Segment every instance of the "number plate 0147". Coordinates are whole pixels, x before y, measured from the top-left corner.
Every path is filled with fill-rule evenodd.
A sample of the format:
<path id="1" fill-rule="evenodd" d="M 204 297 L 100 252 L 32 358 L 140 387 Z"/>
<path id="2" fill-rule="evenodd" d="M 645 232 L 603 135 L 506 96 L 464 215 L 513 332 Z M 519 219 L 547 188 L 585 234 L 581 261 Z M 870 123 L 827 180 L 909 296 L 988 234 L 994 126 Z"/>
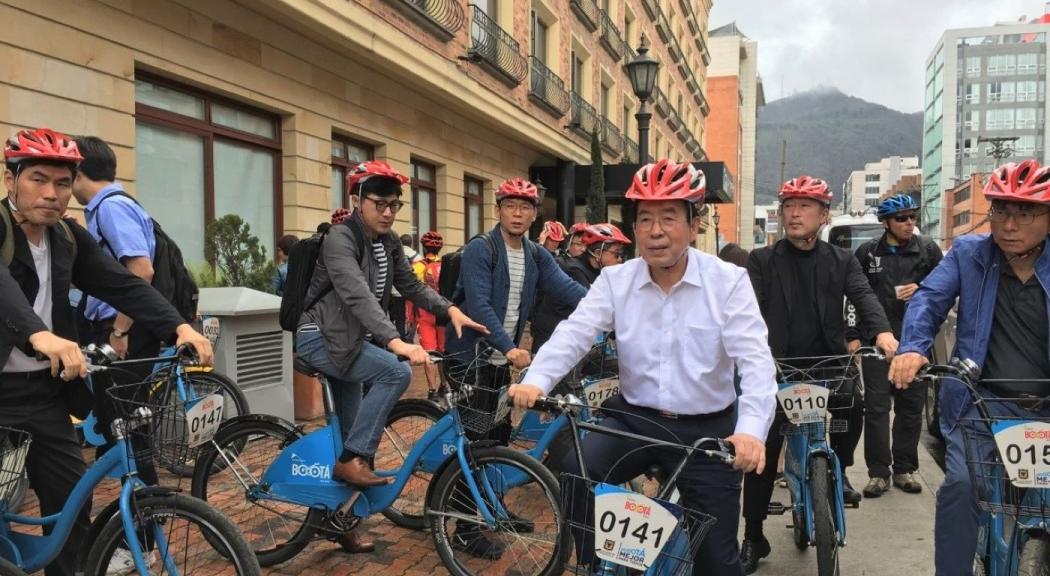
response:
<path id="1" fill-rule="evenodd" d="M 827 403 L 829 392 L 826 387 L 802 383 L 781 383 L 777 394 L 778 400 L 786 415 L 791 423 L 797 425 L 820 422 L 825 420 L 827 413 Z"/>
<path id="2" fill-rule="evenodd" d="M 207 442 L 212 439 L 222 423 L 223 405 L 224 399 L 221 394 L 212 394 L 186 403 L 186 418 L 187 440 L 189 446 L 194 447 Z"/>
<path id="3" fill-rule="evenodd" d="M 642 495 L 607 484 L 597 484 L 595 488 L 595 553 L 601 559 L 634 569 L 647 569 L 655 562 L 661 551 L 674 535 L 683 511 L 672 504 L 658 502 Z"/>
<path id="4" fill-rule="evenodd" d="M 1050 423 L 1035 421 L 1002 420 L 992 422 L 992 430 L 999 455 L 1013 486 L 1025 488 L 1050 488 Z"/>

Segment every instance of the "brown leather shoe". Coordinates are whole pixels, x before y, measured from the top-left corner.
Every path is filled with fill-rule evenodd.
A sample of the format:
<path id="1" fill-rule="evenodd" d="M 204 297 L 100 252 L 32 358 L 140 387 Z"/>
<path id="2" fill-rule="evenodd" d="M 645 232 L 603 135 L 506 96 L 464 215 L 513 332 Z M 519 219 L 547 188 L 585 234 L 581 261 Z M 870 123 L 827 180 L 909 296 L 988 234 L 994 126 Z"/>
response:
<path id="1" fill-rule="evenodd" d="M 350 554 L 370 553 L 374 552 L 376 547 L 374 542 L 366 539 L 358 533 L 356 529 L 339 536 L 336 541 L 344 551 Z"/>
<path id="2" fill-rule="evenodd" d="M 360 488 L 365 488 L 373 486 L 381 486 L 389 483 L 391 479 L 377 476 L 370 467 L 366 459 L 360 457 L 356 457 L 346 462 L 338 462 L 335 466 L 333 472 L 334 477 L 345 482 L 350 485 Z"/>

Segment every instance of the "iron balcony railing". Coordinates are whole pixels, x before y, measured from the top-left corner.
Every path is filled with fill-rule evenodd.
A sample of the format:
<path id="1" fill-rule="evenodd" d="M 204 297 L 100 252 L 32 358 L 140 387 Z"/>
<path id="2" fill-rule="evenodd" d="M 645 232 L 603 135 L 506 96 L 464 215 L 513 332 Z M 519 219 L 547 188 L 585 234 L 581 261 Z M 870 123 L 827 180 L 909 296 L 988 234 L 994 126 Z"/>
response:
<path id="1" fill-rule="evenodd" d="M 600 40 L 602 44 L 617 62 L 624 56 L 623 46 L 623 41 L 620 35 L 620 32 L 606 11 L 600 9 Z"/>
<path id="2" fill-rule="evenodd" d="M 585 101 L 583 97 L 574 91 L 570 92 L 570 108 L 571 112 L 570 123 L 571 127 L 589 135 L 593 133 L 596 128 L 597 116 L 595 109 L 590 104 Z"/>
<path id="3" fill-rule="evenodd" d="M 610 152 L 617 155 L 622 152 L 623 144 L 623 137 L 620 131 L 608 118 L 601 116 L 600 121 L 600 140 L 602 145 Z"/>
<path id="4" fill-rule="evenodd" d="M 471 46 L 468 51 L 468 59 L 483 64 L 502 79 L 511 84 L 518 84 L 524 79 L 528 71 L 528 62 L 520 52 L 520 44 L 477 5 L 471 4 Z"/>
<path id="5" fill-rule="evenodd" d="M 530 56 L 531 75 L 530 80 L 530 95 L 544 105 L 558 116 L 563 116 L 569 107 L 569 94 L 566 90 L 563 81 L 540 60 L 534 56 Z"/>
<path id="6" fill-rule="evenodd" d="M 651 97 L 657 111 L 666 119 L 670 116 L 670 103 L 658 83 L 654 88 L 653 93 Z"/>
<path id="7" fill-rule="evenodd" d="M 389 2 L 422 26 L 430 30 L 445 41 L 451 40 L 462 27 L 466 20 L 464 10 L 458 0 L 389 0 Z"/>
<path id="8" fill-rule="evenodd" d="M 599 9 L 594 0 L 571 0 L 570 5 L 573 10 L 584 24 L 592 31 L 598 28 L 599 20 Z"/>
<path id="9" fill-rule="evenodd" d="M 628 137 L 629 138 L 624 138 L 624 144 L 622 160 L 623 163 L 639 163 L 639 146 L 635 141 Z"/>

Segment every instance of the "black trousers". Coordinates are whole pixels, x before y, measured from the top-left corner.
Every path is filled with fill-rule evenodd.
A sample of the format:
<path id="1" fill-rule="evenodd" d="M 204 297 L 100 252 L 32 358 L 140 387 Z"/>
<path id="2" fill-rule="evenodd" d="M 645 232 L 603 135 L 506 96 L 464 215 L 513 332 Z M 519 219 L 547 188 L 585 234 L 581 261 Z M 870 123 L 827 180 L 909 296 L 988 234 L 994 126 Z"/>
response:
<path id="1" fill-rule="evenodd" d="M 410 343 L 414 341 L 414 331 L 410 329 L 407 321 L 406 310 L 406 299 L 399 296 L 391 296 L 388 312 L 390 318 L 401 338 L 406 342 Z"/>
<path id="2" fill-rule="evenodd" d="M 906 390 L 897 390 L 888 379 L 888 363 L 877 359 L 863 358 L 865 389 L 865 456 L 869 477 L 887 478 L 892 474 L 912 473 L 918 469 L 918 446 L 921 434 L 922 416 L 926 393 L 926 383 L 916 382 Z M 892 452 L 891 447 L 890 411 L 892 406 L 894 413 L 892 428 Z"/>
<path id="3" fill-rule="evenodd" d="M 0 425 L 28 431 L 33 436 L 26 462 L 26 467 L 30 483 L 38 498 L 42 515 L 47 516 L 59 513 L 79 480 L 85 472 L 86 468 L 62 393 L 63 383 L 47 374 L 30 373 L 26 374 L 0 374 Z M 72 530 L 59 556 L 44 569 L 47 576 L 72 576 L 77 550 L 85 540 L 90 523 L 91 501 L 89 497 L 83 508 L 77 513 Z"/>
<path id="4" fill-rule="evenodd" d="M 693 575 L 718 576 L 742 576 L 737 537 L 740 509 L 741 474 L 729 465 L 700 455 L 691 458 L 677 481 L 683 507 L 714 516 L 716 522 L 702 542 L 694 559 Z M 589 479 L 614 484 L 621 484 L 636 477 L 657 463 L 670 472 L 676 467 L 682 456 L 682 451 L 668 448 L 645 448 L 643 442 L 591 432 L 581 442 Z M 725 438 L 733 434 L 737 416 L 732 409 L 704 419 L 675 420 L 654 416 L 654 412 L 630 406 L 620 396 L 606 400 L 604 407 L 624 411 L 629 415 L 613 414 L 603 420 L 602 425 L 651 437 L 689 444 L 701 437 Z M 571 498 L 572 506 L 567 512 L 575 525 L 590 525 L 593 521 L 593 501 L 588 486 L 577 482 Z M 589 562 L 594 550 L 593 532 L 573 529 L 580 564 Z M 581 474 L 574 450 L 562 464 L 562 468 L 574 475 Z M 632 413 L 643 417 L 630 417 Z"/>
<path id="5" fill-rule="evenodd" d="M 779 405 L 766 441 L 766 465 L 762 474 L 750 473 L 745 475 L 744 484 L 744 505 L 743 516 L 748 523 L 762 523 L 767 517 L 768 506 L 771 499 L 777 474 L 777 464 L 784 439 L 781 429 L 788 421 Z M 843 472 L 854 463 L 854 453 L 863 431 L 864 417 L 864 407 L 859 388 L 851 382 L 842 384 L 848 387 L 846 398 L 852 397 L 852 406 L 848 408 L 835 409 L 837 399 L 828 399 L 833 419 L 846 419 L 848 427 L 846 432 L 829 433 L 829 444 L 839 459 Z"/>
<path id="6" fill-rule="evenodd" d="M 96 459 L 100 457 L 113 446 L 113 439 L 110 432 L 110 426 L 116 415 L 110 399 L 105 390 L 114 385 L 125 385 L 143 382 L 153 371 L 153 363 L 145 363 L 122 367 L 118 370 L 111 370 L 93 378 L 95 398 L 96 430 L 111 442 L 96 449 Z M 128 349 L 126 359 L 136 359 L 156 357 L 159 353 L 161 343 L 146 329 L 135 322 L 130 330 L 128 336 Z M 114 318 L 100 321 L 88 321 L 86 325 L 89 331 L 81 336 L 82 344 L 92 343 L 99 345 L 108 344 Z M 138 474 L 141 480 L 148 485 L 157 485 L 159 481 L 156 470 L 151 458 L 137 455 L 136 460 Z M 145 453 L 148 448 L 143 437 L 133 436 L 132 441 L 137 452 Z"/>

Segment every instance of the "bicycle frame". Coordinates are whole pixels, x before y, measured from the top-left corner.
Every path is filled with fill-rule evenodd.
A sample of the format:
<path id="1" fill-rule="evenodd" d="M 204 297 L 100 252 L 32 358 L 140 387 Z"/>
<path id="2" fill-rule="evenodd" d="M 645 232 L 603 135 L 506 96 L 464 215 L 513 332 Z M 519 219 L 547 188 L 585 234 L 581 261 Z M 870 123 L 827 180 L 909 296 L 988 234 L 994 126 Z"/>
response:
<path id="1" fill-rule="evenodd" d="M 450 456 L 455 455 L 464 475 L 469 490 L 482 515 L 490 527 L 495 527 L 497 516 L 506 518 L 506 511 L 502 509 L 492 475 L 482 475 L 480 484 L 471 470 L 465 449 L 469 444 L 459 419 L 458 411 L 454 407 L 422 436 L 405 458 L 403 466 L 394 470 L 377 470 L 375 474 L 395 479 L 390 484 L 359 490 L 333 478 L 332 470 L 343 445 L 341 429 L 338 417 L 334 412 L 331 391 L 326 379 L 322 379 L 327 425 L 299 439 L 287 446 L 269 466 L 255 485 L 244 485 L 250 499 L 277 501 L 324 510 L 338 510 L 349 502 L 354 516 L 364 518 L 380 512 L 394 503 L 416 470 L 437 470 Z M 504 485 L 514 485 L 525 480 L 524 475 L 519 479 L 512 476 L 508 479 L 505 469 L 500 477 Z M 220 455 L 229 466 L 237 466 L 224 456 Z M 490 507 L 490 502 L 498 508 L 494 512 Z M 488 498 L 482 498 L 482 490 Z"/>
<path id="2" fill-rule="evenodd" d="M 785 453 L 784 475 L 791 495 L 793 512 L 801 515 L 807 537 L 810 542 L 815 541 L 815 529 L 812 496 L 809 487 L 810 463 L 814 457 L 826 457 L 829 462 L 829 469 L 834 472 L 835 488 L 832 495 L 839 546 L 845 546 L 846 536 L 845 505 L 842 494 L 843 488 L 842 474 L 839 460 L 827 441 L 826 423 L 804 424 L 804 433 L 794 434 L 785 438 L 787 445 Z"/>
<path id="3" fill-rule="evenodd" d="M 135 530 L 132 500 L 133 492 L 144 485 L 138 478 L 135 461 L 128 441 L 121 436 L 110 450 L 97 459 L 78 482 L 60 512 L 46 517 L 29 517 L 5 512 L 0 519 L 0 555 L 28 572 L 41 570 L 57 557 L 69 536 L 78 512 L 91 496 L 95 487 L 109 475 L 114 474 L 123 479 L 119 499 L 119 509 L 124 526 L 125 536 L 139 574 L 150 574 L 143 557 L 143 550 Z M 166 540 L 160 527 L 154 526 L 154 537 L 169 572 L 176 575 L 177 571 L 167 551 Z M 11 524 L 47 527 L 53 531 L 48 535 L 35 535 L 11 530 Z"/>

